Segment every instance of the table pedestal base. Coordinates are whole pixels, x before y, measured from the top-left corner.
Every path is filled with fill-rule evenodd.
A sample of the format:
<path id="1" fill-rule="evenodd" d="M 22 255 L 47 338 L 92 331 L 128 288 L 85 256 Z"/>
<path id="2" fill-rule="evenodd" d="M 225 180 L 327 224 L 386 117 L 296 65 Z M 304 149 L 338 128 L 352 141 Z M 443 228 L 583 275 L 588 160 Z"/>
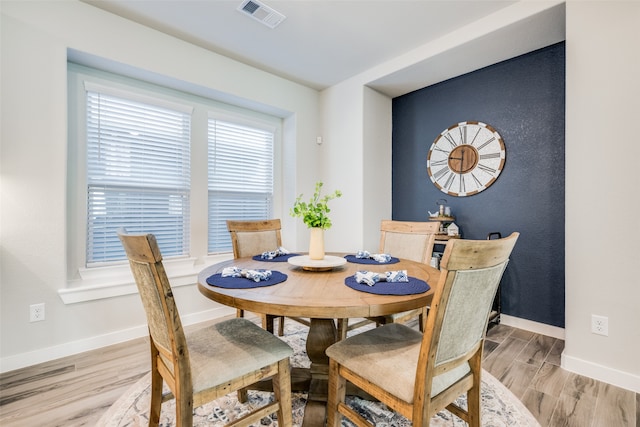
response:
<path id="1" fill-rule="evenodd" d="M 307 354 L 312 362 L 310 368 L 303 368 L 295 367 L 291 368 L 291 384 L 292 392 L 307 392 L 308 396 L 304 414 L 302 427 L 324 427 L 326 423 L 326 405 L 328 397 L 328 366 L 329 360 L 325 353 L 326 348 L 338 341 L 338 331 L 333 319 L 311 319 L 311 324 L 306 343 Z M 347 382 L 347 394 L 356 395 L 362 398 L 374 401 L 376 399 Z M 248 387 L 252 390 L 265 391 L 272 391 L 272 380 L 265 380 Z"/>

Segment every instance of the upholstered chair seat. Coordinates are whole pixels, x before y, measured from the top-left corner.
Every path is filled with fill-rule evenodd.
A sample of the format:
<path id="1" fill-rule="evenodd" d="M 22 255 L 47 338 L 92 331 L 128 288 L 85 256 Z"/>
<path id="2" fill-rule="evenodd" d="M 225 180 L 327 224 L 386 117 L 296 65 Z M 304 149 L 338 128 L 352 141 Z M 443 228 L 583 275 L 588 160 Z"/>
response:
<path id="1" fill-rule="evenodd" d="M 351 337 L 348 345 L 343 345 L 339 342 L 330 347 L 327 351 L 327 355 L 344 367 L 355 372 L 370 382 L 409 403 L 413 404 L 416 376 L 415 369 L 403 369 L 403 367 L 412 367 L 417 366 L 423 334 L 418 331 L 399 324 L 389 324 Z M 470 372 L 469 364 L 465 363 L 454 370 L 437 376 L 433 378 L 432 395 L 436 395 Z"/>
<path id="2" fill-rule="evenodd" d="M 245 318 L 235 318 L 200 329 L 186 335 L 187 344 L 193 373 L 192 378 L 194 390 L 205 390 L 214 385 L 227 383 L 249 372 L 254 371 L 292 356 L 293 351 L 286 343 L 270 334 L 265 334 L 264 330 Z M 212 399 L 204 399 L 204 403 Z"/>

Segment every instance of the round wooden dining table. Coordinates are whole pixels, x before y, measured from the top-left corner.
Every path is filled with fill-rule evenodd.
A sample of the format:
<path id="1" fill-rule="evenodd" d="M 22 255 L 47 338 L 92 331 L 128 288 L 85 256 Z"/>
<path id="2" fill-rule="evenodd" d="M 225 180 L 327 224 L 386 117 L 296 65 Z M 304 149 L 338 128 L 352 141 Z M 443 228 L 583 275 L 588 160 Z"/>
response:
<path id="1" fill-rule="evenodd" d="M 285 262 L 273 262 L 259 261 L 248 257 L 221 262 L 203 269 L 198 275 L 198 289 L 204 296 L 216 302 L 242 310 L 276 316 L 310 318 L 310 325 L 305 348 L 312 365 L 309 370 L 292 369 L 292 390 L 297 391 L 303 389 L 309 392 L 303 426 L 324 426 L 327 393 L 328 359 L 324 350 L 339 339 L 335 319 L 366 318 L 382 316 L 424 307 L 430 305 L 440 271 L 426 264 L 403 259 L 393 264 L 361 264 L 349 262 L 331 269 L 308 269 Z M 345 285 L 345 279 L 362 270 L 383 273 L 387 271 L 406 270 L 409 277 L 424 280 L 431 288 L 423 293 L 408 295 L 378 295 L 353 289 Z M 232 265 L 241 269 L 265 269 L 286 274 L 287 278 L 284 282 L 270 286 L 250 288 L 224 288 L 206 283 L 209 277 Z M 345 254 L 330 254 L 332 258 Z"/>

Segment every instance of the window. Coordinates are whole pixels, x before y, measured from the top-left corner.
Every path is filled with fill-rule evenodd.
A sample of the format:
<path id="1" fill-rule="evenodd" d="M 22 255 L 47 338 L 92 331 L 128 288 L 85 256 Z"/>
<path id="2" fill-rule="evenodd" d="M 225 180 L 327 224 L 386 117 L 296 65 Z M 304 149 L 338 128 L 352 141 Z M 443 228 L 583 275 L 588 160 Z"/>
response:
<path id="1" fill-rule="evenodd" d="M 94 91 L 87 91 L 86 99 L 87 107 L 87 265 L 102 262 L 127 259 L 116 232 L 119 227 L 126 227 L 129 232 L 149 232 L 155 234 L 164 256 L 189 255 L 190 159 L 190 114 Z"/>
<path id="2" fill-rule="evenodd" d="M 196 273 L 206 259 L 232 253 L 230 238 L 226 229 L 226 219 L 264 219 L 278 216 L 282 208 L 275 206 L 281 199 L 275 190 L 279 179 L 275 172 L 278 161 L 282 122 L 280 118 L 197 95 L 195 90 L 189 93 L 76 64 L 68 63 L 69 70 L 68 233 L 68 275 L 70 287 L 118 284 L 130 275 L 125 254 L 115 231 L 124 226 L 130 233 L 150 232 L 156 235 L 169 271 L 173 266 L 176 277 L 184 277 L 184 283 L 194 283 L 186 278 Z"/>
<path id="3" fill-rule="evenodd" d="M 210 118 L 208 129 L 208 208 L 209 214 L 208 253 L 231 251 L 232 247 L 226 224 L 226 219 L 241 220 L 267 219 L 272 217 L 273 191 L 273 154 L 274 132 L 227 122 Z"/>

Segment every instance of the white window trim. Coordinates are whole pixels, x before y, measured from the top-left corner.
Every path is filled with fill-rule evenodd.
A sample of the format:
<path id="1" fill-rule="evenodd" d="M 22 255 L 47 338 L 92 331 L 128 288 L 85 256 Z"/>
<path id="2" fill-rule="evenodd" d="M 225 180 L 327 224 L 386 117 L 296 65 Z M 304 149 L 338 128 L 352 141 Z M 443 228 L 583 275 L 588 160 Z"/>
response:
<path id="1" fill-rule="evenodd" d="M 65 305 L 139 293 L 127 261 L 96 267 L 84 268 L 84 262 L 80 262 L 78 251 L 83 252 L 85 248 L 81 241 L 86 240 L 86 231 L 79 233 L 75 218 L 86 218 L 86 179 L 77 179 L 86 174 L 86 163 L 83 159 L 87 152 L 74 140 L 85 131 L 83 121 L 70 116 L 69 128 L 70 149 L 76 149 L 75 155 L 79 157 L 70 167 L 74 168 L 76 176 L 71 177 L 69 190 L 78 200 L 72 201 L 67 209 L 75 211 L 68 218 L 68 227 L 75 227 L 74 231 L 68 230 L 68 254 L 72 267 L 68 267 L 68 277 L 66 287 L 57 291 Z M 141 88 L 133 87 L 128 83 L 121 83 L 118 75 L 115 82 L 103 76 L 103 71 L 90 69 L 73 63 L 70 67 L 77 76 L 68 80 L 71 94 L 69 102 L 75 102 L 84 95 L 85 87 L 107 89 L 112 94 L 130 94 L 132 89 L 144 99 L 146 91 L 149 97 L 155 101 L 161 96 L 167 96 L 166 104 L 172 108 L 193 109 L 186 102 L 174 101 L 171 96 L 172 89 L 166 88 L 167 94 L 150 92 L 146 88 L 147 83 L 141 82 Z M 244 123 L 265 129 L 275 129 L 274 171 L 280 171 L 282 138 L 282 123 L 275 124 L 280 118 L 213 100 L 193 95 L 196 104 L 206 109 L 207 113 L 202 115 L 205 120 L 210 116 Z M 197 284 L 197 275 L 204 268 L 212 264 L 232 259 L 233 253 L 207 254 L 206 238 L 202 249 L 191 257 L 167 258 L 163 261 L 169 279 L 174 287 L 193 285 Z M 274 217 L 282 216 L 281 197 L 279 192 L 281 177 L 278 172 L 274 172 Z M 192 180 L 202 181 L 192 170 Z M 191 244 L 193 253 L 194 238 L 192 234 Z M 204 223 L 206 227 L 206 212 L 204 212 Z M 198 188 L 192 187 L 192 195 Z M 192 231 L 195 222 L 192 215 Z M 205 139 L 204 144 L 205 153 L 207 148 Z M 204 194 L 206 194 L 206 179 L 205 181 Z M 192 157 L 196 156 L 197 152 L 192 152 Z"/>
<path id="2" fill-rule="evenodd" d="M 71 304 L 139 293 L 128 263 L 114 266 L 81 269 L 82 279 L 75 281 L 69 281 L 77 285 L 57 290 L 64 304 Z M 179 287 L 197 284 L 197 276 L 202 269 L 212 264 L 233 259 L 233 255 L 226 253 L 206 257 L 202 263 L 196 264 L 196 258 L 182 258 L 174 260 L 163 260 L 163 264 L 172 287 Z"/>

